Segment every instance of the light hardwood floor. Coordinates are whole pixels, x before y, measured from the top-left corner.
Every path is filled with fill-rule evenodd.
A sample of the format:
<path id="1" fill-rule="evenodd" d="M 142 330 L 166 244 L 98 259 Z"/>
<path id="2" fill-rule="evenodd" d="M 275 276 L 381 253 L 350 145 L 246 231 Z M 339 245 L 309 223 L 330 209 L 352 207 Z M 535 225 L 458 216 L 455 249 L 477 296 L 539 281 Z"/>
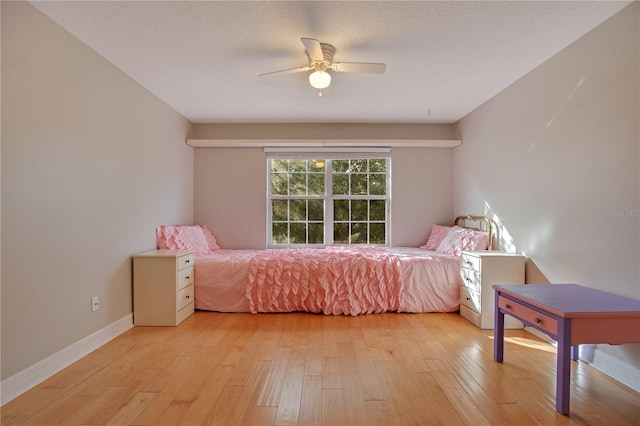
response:
<path id="1" fill-rule="evenodd" d="M 554 348 L 522 330 L 507 331 L 504 365 L 492 361 L 492 330 L 479 330 L 456 314 L 378 314 L 358 317 L 328 316 L 301 313 L 252 315 L 197 312 L 178 327 L 135 327 L 1 408 L 2 425 L 160 425 L 442 425 L 589 425 L 640 424 L 640 395 L 582 362 L 572 363 L 571 416 L 555 413 L 555 355 Z"/>

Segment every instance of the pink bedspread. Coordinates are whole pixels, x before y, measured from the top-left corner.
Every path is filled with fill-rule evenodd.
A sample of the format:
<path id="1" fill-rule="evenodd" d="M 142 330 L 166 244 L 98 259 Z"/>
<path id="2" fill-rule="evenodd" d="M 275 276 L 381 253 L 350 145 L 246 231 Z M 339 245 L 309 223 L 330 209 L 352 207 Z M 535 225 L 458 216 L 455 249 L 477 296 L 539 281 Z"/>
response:
<path id="1" fill-rule="evenodd" d="M 246 292 L 251 312 L 279 312 L 302 311 L 321 313 L 332 315 L 355 315 L 395 311 L 402 305 L 403 287 L 400 277 L 399 258 L 380 248 L 329 247 L 321 250 L 315 249 L 297 249 L 264 251 L 254 256 L 249 265 L 249 281 Z"/>
<path id="2" fill-rule="evenodd" d="M 459 257 L 416 248 L 400 247 L 386 247 L 344 248 L 333 247 L 324 249 L 270 250 L 218 250 L 209 255 L 196 257 L 195 270 L 195 309 L 225 312 L 284 312 L 300 310 L 320 313 L 353 315 L 386 311 L 409 312 L 452 312 L 458 310 L 460 293 Z"/>

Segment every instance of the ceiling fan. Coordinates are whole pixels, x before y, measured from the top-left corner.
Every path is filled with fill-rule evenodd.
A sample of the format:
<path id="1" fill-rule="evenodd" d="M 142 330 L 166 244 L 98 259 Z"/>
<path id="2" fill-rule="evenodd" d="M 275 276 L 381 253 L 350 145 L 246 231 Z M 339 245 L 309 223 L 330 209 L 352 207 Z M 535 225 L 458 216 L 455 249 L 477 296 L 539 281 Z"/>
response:
<path id="1" fill-rule="evenodd" d="M 301 72 L 312 71 L 309 75 L 309 82 L 312 87 L 321 90 L 327 88 L 331 82 L 331 74 L 328 73 L 329 70 L 339 72 L 353 72 L 383 74 L 386 69 L 386 65 L 382 63 L 342 62 L 333 62 L 335 49 L 331 44 L 322 43 L 315 39 L 309 38 L 300 38 L 305 48 L 309 61 L 308 65 L 300 67 L 260 74 L 260 77 L 266 76 L 287 74 Z"/>

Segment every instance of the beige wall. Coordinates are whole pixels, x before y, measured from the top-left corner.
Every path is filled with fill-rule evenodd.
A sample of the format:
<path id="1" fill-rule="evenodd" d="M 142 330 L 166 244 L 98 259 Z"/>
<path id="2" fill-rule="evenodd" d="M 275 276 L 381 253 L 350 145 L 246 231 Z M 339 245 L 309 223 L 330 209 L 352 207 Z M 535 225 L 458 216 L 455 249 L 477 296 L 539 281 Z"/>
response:
<path id="1" fill-rule="evenodd" d="M 262 148 L 198 148 L 194 150 L 194 223 L 206 225 L 212 231 L 221 247 L 226 249 L 265 248 L 266 238 L 266 155 Z"/>
<path id="2" fill-rule="evenodd" d="M 445 148 L 399 148 L 392 151 L 392 245 L 415 247 L 425 244 L 433 224 L 451 225 L 454 219 L 452 186 L 453 182 L 453 150 Z"/>
<path id="3" fill-rule="evenodd" d="M 207 225 L 213 232 L 223 248 L 266 248 L 266 154 L 262 148 L 196 148 L 194 156 L 194 219 L 196 223 Z M 392 153 L 392 244 L 398 246 L 417 246 L 425 243 L 432 223 L 449 224 L 453 221 L 452 185 L 453 153 L 451 149 L 441 148 L 393 148 Z M 275 138 L 282 137 L 275 133 Z"/>
<path id="4" fill-rule="evenodd" d="M 628 7 L 549 60 L 467 116 L 459 124 L 459 131 L 464 144 L 454 150 L 454 212 L 478 211 L 491 215 L 503 224 L 505 247 L 513 251 L 525 253 L 530 259 L 527 274 L 528 282 L 577 283 L 640 300 L 640 218 L 638 214 L 640 207 L 640 132 L 639 3 Z M 640 368 L 640 344 L 613 348 L 602 344 L 600 349 L 625 362 Z"/>
<path id="5" fill-rule="evenodd" d="M 130 254 L 155 247 L 155 226 L 166 223 L 190 223 L 193 218 L 193 150 L 184 144 L 190 123 L 109 63 L 25 2 L 2 2 L 2 180 L 2 343 L 2 379 L 8 377 L 126 316 L 132 312 Z M 100 296 L 100 311 L 90 313 L 90 297 Z"/>

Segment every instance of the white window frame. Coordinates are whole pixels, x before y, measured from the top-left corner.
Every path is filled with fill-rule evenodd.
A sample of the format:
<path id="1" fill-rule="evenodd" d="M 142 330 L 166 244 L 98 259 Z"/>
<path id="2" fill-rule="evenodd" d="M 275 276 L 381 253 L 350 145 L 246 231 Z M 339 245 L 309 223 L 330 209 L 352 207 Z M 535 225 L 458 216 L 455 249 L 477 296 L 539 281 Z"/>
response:
<path id="1" fill-rule="evenodd" d="M 391 158 L 391 149 L 387 148 L 336 148 L 325 150 L 317 148 L 307 149 L 299 149 L 294 152 L 290 149 L 276 148 L 264 148 L 267 154 L 266 169 L 266 177 L 267 185 L 266 189 L 267 217 L 267 248 L 276 248 L 322 247 L 341 244 L 334 244 L 333 237 L 334 231 L 333 200 L 372 200 L 379 199 L 386 200 L 385 223 L 385 244 L 343 244 L 351 246 L 360 245 L 389 246 L 391 239 L 391 205 L 392 201 L 391 186 L 392 173 Z M 324 244 L 272 244 L 272 199 L 322 199 L 324 203 Z M 279 159 L 308 160 L 314 160 L 323 159 L 327 164 L 325 171 L 325 193 L 321 195 L 305 195 L 271 196 L 270 161 Z M 333 196 L 331 193 L 333 173 L 330 172 L 332 160 L 348 160 L 364 159 L 387 159 L 386 182 L 386 195 L 339 195 Z M 366 223 L 372 223 L 368 219 Z"/>

